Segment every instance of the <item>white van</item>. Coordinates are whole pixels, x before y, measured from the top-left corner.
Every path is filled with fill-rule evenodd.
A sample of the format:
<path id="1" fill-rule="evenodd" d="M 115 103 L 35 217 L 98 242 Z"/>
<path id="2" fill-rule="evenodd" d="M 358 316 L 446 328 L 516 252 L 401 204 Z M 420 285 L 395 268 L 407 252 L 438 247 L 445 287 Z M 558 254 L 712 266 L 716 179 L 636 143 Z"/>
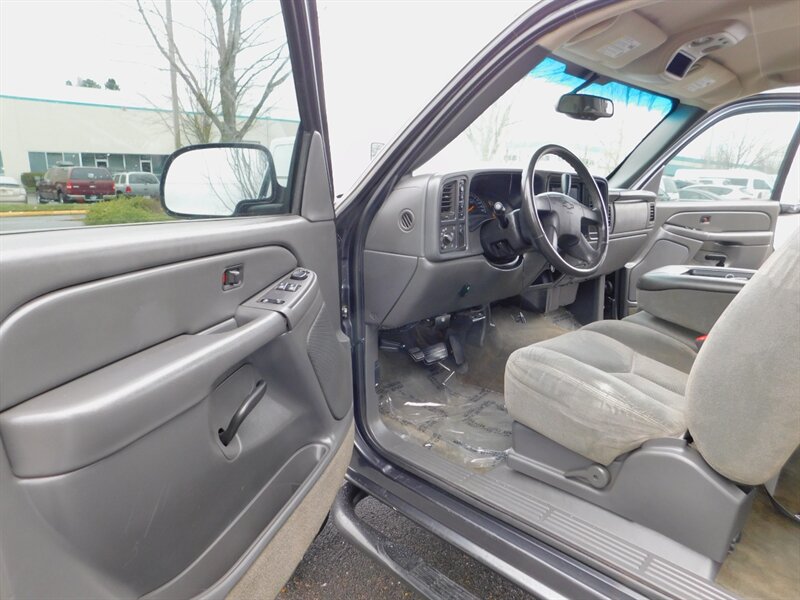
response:
<path id="1" fill-rule="evenodd" d="M 776 176 L 754 170 L 744 169 L 678 169 L 675 174 L 675 179 L 686 181 L 695 184 L 708 184 L 736 186 L 742 188 L 755 199 L 770 199 Z"/>

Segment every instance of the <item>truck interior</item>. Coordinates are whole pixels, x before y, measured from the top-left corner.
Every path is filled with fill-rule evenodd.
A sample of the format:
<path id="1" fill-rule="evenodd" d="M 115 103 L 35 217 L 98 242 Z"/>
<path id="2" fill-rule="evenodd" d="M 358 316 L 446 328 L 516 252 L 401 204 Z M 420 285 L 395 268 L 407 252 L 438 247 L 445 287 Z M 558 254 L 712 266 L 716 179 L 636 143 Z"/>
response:
<path id="1" fill-rule="evenodd" d="M 519 54 L 512 66 L 453 120 L 452 128 L 399 180 L 369 222 L 363 254 L 366 396 L 363 408 L 373 441 L 402 466 L 497 517 L 617 577 L 659 586 L 668 596 L 686 597 L 686 581 L 703 597 L 785 598 L 797 593 L 800 531 L 790 505 L 800 496 L 800 231 L 773 250 L 780 195 L 797 152 L 800 96 L 775 90 L 800 84 L 800 3 L 708 0 L 616 3 L 564 23 Z M 716 123 L 758 118 L 759 112 L 779 113 L 787 123 L 773 190 L 733 200 L 712 196 L 687 200 L 658 193 L 671 161 Z M 500 161 L 471 161 L 463 143 L 480 137 L 482 123 L 500 121 L 538 93 L 551 95 L 549 113 L 531 106 L 530 122 L 509 119 L 530 134 L 530 144 L 500 150 Z M 620 156 L 595 153 L 607 131 L 596 114 L 580 116 L 574 129 L 553 102 L 570 91 L 612 99 L 618 116 L 629 120 L 620 135 L 632 139 Z M 536 120 L 564 118 L 563 139 L 540 139 Z"/>

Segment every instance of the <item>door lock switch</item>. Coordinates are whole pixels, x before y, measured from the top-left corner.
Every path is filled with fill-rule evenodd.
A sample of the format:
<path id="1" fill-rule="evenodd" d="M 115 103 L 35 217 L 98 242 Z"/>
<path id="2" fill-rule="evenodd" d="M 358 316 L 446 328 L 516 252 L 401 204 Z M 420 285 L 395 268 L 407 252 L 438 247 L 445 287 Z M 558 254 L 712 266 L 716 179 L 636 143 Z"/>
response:
<path id="1" fill-rule="evenodd" d="M 261 299 L 259 302 L 262 303 L 272 304 L 277 305 L 281 305 L 285 303 L 285 301 L 286 300 L 277 298 L 266 297 Z"/>

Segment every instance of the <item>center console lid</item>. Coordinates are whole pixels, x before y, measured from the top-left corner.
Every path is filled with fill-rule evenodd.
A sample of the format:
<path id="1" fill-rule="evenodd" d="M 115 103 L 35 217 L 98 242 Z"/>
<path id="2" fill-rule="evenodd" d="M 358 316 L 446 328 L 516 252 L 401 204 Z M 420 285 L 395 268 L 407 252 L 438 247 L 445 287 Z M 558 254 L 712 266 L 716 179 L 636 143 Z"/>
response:
<path id="1" fill-rule="evenodd" d="M 655 316 L 690 329 L 699 333 L 708 333 L 714 324 L 736 295 L 747 283 L 754 274 L 754 270 L 723 267 L 715 267 L 688 265 L 671 265 L 648 272 L 637 283 L 639 308 Z"/>

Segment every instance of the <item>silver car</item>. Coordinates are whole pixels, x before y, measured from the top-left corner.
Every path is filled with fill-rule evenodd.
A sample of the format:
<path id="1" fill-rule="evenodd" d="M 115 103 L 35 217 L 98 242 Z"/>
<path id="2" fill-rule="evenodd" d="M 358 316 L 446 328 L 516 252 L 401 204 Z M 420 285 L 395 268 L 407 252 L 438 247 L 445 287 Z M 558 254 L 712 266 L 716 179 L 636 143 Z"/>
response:
<path id="1" fill-rule="evenodd" d="M 27 203 L 27 194 L 25 188 L 14 178 L 6 176 L 0 176 L 0 202 Z"/>
<path id="2" fill-rule="evenodd" d="M 142 196 L 155 198 L 159 198 L 160 184 L 158 177 L 152 173 L 142 172 L 128 172 L 115 174 L 114 179 L 117 196 Z"/>

